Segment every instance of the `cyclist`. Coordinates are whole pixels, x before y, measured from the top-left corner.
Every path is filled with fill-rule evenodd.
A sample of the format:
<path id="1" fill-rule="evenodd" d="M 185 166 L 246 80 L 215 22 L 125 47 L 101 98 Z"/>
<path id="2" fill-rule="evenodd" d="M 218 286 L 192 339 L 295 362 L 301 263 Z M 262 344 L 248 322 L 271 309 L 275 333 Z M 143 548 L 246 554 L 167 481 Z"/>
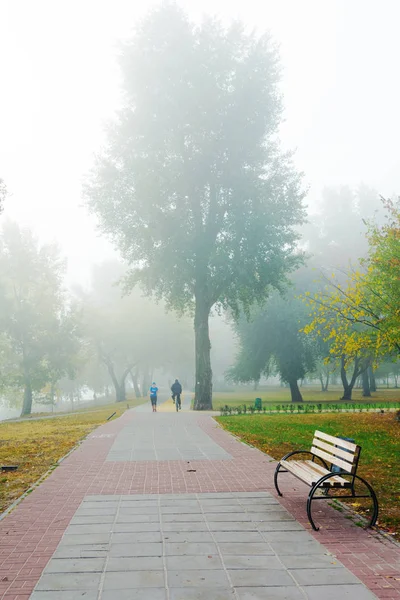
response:
<path id="1" fill-rule="evenodd" d="M 171 387 L 172 397 L 173 401 L 178 403 L 179 410 L 181 407 L 181 399 L 182 387 L 177 378 L 174 383 L 173 383 Z"/>
<path id="2" fill-rule="evenodd" d="M 153 411 L 153 412 L 157 412 L 157 397 L 158 387 L 157 387 L 155 382 L 153 382 L 150 388 L 150 398 Z"/>

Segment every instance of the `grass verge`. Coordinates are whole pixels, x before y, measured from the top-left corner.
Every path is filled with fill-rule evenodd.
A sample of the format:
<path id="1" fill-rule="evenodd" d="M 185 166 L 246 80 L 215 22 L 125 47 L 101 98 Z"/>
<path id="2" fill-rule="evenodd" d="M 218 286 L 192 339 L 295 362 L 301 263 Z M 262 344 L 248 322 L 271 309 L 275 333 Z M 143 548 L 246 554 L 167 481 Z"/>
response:
<path id="1" fill-rule="evenodd" d="M 126 403 L 105 406 L 99 410 L 66 416 L 19 422 L 6 422 L 0 423 L 0 465 L 20 465 L 16 471 L 0 471 L 0 512 L 2 512 L 27 490 L 61 458 L 73 448 L 77 442 L 86 436 L 97 427 L 105 422 L 112 413 L 117 412 L 114 418 L 121 415 L 126 409 Z"/>
<path id="2" fill-rule="evenodd" d="M 357 413 L 359 414 L 261 415 L 248 415 L 216 418 L 222 427 L 276 459 L 280 459 L 287 452 L 297 449 L 309 449 L 316 428 L 335 436 L 352 437 L 362 448 L 358 474 L 372 484 L 378 496 L 380 511 L 378 526 L 385 529 L 400 542 L 400 473 L 398 467 L 398 458 L 400 454 L 400 423 L 395 421 L 393 414 L 381 414 Z M 364 507 L 356 501 L 352 503 L 352 507 L 356 512 L 365 513 Z"/>

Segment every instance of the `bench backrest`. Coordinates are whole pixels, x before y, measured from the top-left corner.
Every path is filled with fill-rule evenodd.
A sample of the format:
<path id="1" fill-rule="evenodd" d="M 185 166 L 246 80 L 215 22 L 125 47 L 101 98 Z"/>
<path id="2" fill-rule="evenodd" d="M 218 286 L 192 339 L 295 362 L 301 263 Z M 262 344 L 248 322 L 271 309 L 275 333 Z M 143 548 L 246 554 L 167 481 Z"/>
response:
<path id="1" fill-rule="evenodd" d="M 324 433 L 317 430 L 314 435 L 311 451 L 314 455 L 320 457 L 326 462 L 336 466 L 342 470 L 352 474 L 356 473 L 361 447 L 355 444 Z"/>

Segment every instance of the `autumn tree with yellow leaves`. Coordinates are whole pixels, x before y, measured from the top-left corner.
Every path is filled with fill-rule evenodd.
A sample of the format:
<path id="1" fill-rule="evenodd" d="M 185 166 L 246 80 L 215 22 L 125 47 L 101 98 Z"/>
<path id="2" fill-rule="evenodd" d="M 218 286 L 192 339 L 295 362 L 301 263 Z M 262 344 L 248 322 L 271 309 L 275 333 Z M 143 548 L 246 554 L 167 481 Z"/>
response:
<path id="1" fill-rule="evenodd" d="M 359 376 L 366 373 L 371 364 L 378 362 L 380 357 L 390 354 L 398 354 L 400 350 L 400 203 L 389 200 L 382 200 L 386 211 L 386 222 L 381 227 L 371 222 L 368 226 L 367 238 L 369 245 L 368 257 L 360 261 L 360 268 L 348 274 L 347 284 L 341 284 L 335 275 L 325 281 L 325 288 L 314 296 L 308 295 L 306 299 L 311 308 L 311 322 L 304 328 L 304 332 L 311 335 L 318 335 L 330 343 L 329 355 L 325 359 L 339 363 L 344 391 L 343 399 L 349 400 L 356 381 Z M 351 375 L 347 374 L 352 366 Z"/>

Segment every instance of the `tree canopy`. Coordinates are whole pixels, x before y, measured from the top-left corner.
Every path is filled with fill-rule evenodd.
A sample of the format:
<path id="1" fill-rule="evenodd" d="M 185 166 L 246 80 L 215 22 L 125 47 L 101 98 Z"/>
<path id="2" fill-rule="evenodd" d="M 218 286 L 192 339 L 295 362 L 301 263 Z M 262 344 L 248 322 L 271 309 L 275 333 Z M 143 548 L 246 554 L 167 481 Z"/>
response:
<path id="1" fill-rule="evenodd" d="M 298 237 L 293 228 L 303 219 L 301 178 L 292 166 L 291 155 L 280 152 L 277 134 L 282 112 L 282 100 L 278 85 L 280 68 L 277 50 L 269 36 L 247 33 L 241 23 L 235 23 L 226 28 L 215 19 L 205 19 L 201 25 L 193 24 L 175 4 L 165 4 L 149 14 L 137 28 L 134 37 L 120 48 L 125 104 L 108 130 L 108 140 L 86 185 L 87 204 L 99 218 L 101 229 L 112 238 L 131 267 L 127 282 L 128 288 L 140 283 L 148 293 L 164 298 L 169 306 L 179 310 L 194 312 L 196 359 L 195 408 L 204 409 L 212 407 L 212 378 L 208 319 L 213 306 L 217 304 L 238 311 L 264 299 L 271 289 L 281 287 L 287 273 L 299 263 L 300 257 L 296 247 Z"/>
<path id="2" fill-rule="evenodd" d="M 236 363 L 230 372 L 230 376 L 237 381 L 258 381 L 262 374 L 267 375 L 276 372 L 282 381 L 290 386 L 292 402 L 301 402 L 302 398 L 298 383 L 309 372 L 314 371 L 316 354 L 311 340 L 300 330 L 307 320 L 307 312 L 303 304 L 293 294 L 283 297 L 278 294 L 274 294 L 263 307 L 256 310 L 249 321 L 242 319 L 237 328 L 240 341 L 240 349 Z"/>
<path id="3" fill-rule="evenodd" d="M 24 390 L 24 398 L 22 414 L 29 414 L 31 410 L 33 393 L 37 392 L 57 375 L 58 379 L 69 367 L 69 358 L 68 345 L 73 343 L 73 328 L 65 309 L 64 294 L 62 283 L 64 264 L 56 247 L 52 245 L 40 245 L 29 230 L 23 230 L 13 223 L 5 223 L 0 240 L 0 306 L 1 356 L 0 385 Z"/>

